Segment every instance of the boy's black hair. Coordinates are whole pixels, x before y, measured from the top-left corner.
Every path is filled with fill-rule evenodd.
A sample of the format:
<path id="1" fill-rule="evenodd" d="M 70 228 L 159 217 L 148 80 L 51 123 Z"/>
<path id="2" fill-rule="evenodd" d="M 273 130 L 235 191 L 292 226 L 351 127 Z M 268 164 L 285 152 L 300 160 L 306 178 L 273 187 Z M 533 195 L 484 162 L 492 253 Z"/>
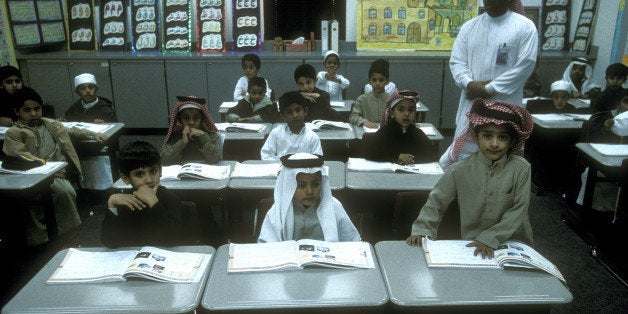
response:
<path id="1" fill-rule="evenodd" d="M 609 78 L 621 78 L 625 79 L 628 75 L 628 67 L 625 65 L 621 63 L 615 63 L 610 65 L 609 65 L 606 70 L 606 77 Z"/>
<path id="2" fill-rule="evenodd" d="M 157 149 L 149 143 L 145 141 L 134 141 L 123 146 L 120 150 L 118 156 L 118 166 L 121 174 L 129 177 L 131 171 L 144 167 L 161 166 L 161 158 Z"/>
<path id="3" fill-rule="evenodd" d="M 306 99 L 302 96 L 300 92 L 296 91 L 291 91 L 284 93 L 279 99 L 279 109 L 281 113 L 284 113 L 284 111 L 289 105 L 294 104 L 298 104 L 302 106 L 304 108 L 308 108 L 308 103 Z"/>
<path id="4" fill-rule="evenodd" d="M 369 79 L 374 73 L 375 73 L 383 75 L 387 80 L 389 77 L 389 63 L 387 60 L 383 59 L 377 59 L 371 63 L 368 74 Z"/>
<path id="5" fill-rule="evenodd" d="M 253 87 L 255 86 L 262 87 L 265 92 L 267 90 L 267 86 L 266 81 L 263 77 L 256 76 L 251 78 L 248 81 L 248 85 L 247 90 L 249 90 Z"/>
<path id="6" fill-rule="evenodd" d="M 308 64 L 302 64 L 297 67 L 294 72 L 294 78 L 295 82 L 301 77 L 309 78 L 315 80 L 316 80 L 316 71 L 314 67 Z"/>
<path id="7" fill-rule="evenodd" d="M 515 130 L 513 126 L 507 123 L 504 123 L 499 125 L 504 127 L 510 138 L 510 146 L 508 150 L 508 154 L 512 152 L 513 145 L 519 141 L 519 137 L 520 137 L 519 133 Z M 485 124 L 477 125 L 473 127 L 473 132 L 477 135 L 475 136 L 479 136 L 480 129 L 486 126 L 491 124 L 496 125 L 493 123 L 489 123 Z"/>
<path id="8" fill-rule="evenodd" d="M 17 76 L 20 80 L 22 79 L 22 75 L 20 71 L 20 70 L 15 67 L 9 65 L 0 67 L 0 81 L 5 79 L 11 76 Z"/>
<path id="9" fill-rule="evenodd" d="M 245 61 L 249 61 L 253 63 L 257 69 L 260 69 L 261 67 L 261 61 L 259 57 L 259 56 L 256 55 L 251 53 L 248 53 L 244 55 L 241 60 L 241 66 L 244 66 Z"/>
<path id="10" fill-rule="evenodd" d="M 36 102 L 42 105 L 43 103 L 41 96 L 33 89 L 23 85 L 22 89 L 17 90 L 10 96 L 9 101 L 12 107 L 17 110 L 22 107 L 27 100 L 31 100 Z"/>

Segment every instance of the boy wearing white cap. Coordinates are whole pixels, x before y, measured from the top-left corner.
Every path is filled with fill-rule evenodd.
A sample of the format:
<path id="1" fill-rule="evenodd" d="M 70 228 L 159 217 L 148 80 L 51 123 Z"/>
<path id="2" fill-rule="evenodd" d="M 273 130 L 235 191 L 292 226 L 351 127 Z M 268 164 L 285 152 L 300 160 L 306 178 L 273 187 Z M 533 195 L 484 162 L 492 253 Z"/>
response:
<path id="1" fill-rule="evenodd" d="M 74 79 L 75 92 L 79 95 L 80 99 L 78 100 L 67 109 L 65 113 L 65 120 L 70 121 L 74 121 L 94 123 L 109 123 L 118 121 L 113 105 L 112 101 L 103 97 L 97 97 L 98 87 L 94 74 L 84 73 L 76 76 Z"/>
<path id="2" fill-rule="evenodd" d="M 320 71 L 317 75 L 317 80 L 316 87 L 330 93 L 330 101 L 339 101 L 344 99 L 343 94 L 350 84 L 349 80 L 337 73 L 340 66 L 339 54 L 333 50 L 329 50 L 324 57 L 323 64 L 326 70 L 327 71 Z"/>
<path id="3" fill-rule="evenodd" d="M 532 99 L 528 101 L 526 108 L 530 113 L 535 114 L 564 113 L 577 113 L 578 111 L 574 106 L 568 103 L 568 101 L 571 97 L 570 88 L 571 84 L 569 82 L 562 80 L 552 82 L 551 86 L 550 99 Z"/>

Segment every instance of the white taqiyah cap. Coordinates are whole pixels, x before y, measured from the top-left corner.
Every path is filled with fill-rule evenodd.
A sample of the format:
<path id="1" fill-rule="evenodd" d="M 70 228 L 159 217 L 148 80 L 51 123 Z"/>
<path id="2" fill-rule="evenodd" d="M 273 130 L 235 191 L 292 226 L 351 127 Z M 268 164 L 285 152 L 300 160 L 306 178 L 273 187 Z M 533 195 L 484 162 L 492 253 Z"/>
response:
<path id="1" fill-rule="evenodd" d="M 556 81 L 551 84 L 551 93 L 553 93 L 555 91 L 565 91 L 569 92 L 571 84 L 569 82 L 562 80 L 558 80 L 560 81 Z"/>
<path id="2" fill-rule="evenodd" d="M 619 136 L 628 136 L 628 111 L 626 111 L 616 116 L 615 116 L 613 125 L 611 129 L 611 131 L 615 134 Z"/>
<path id="3" fill-rule="evenodd" d="M 323 61 L 324 59 L 324 61 L 329 57 L 327 56 L 334 55 L 340 59 L 338 52 L 337 52 L 333 50 L 329 50 L 325 53 Z"/>
<path id="4" fill-rule="evenodd" d="M 74 86 L 76 89 L 79 85 L 88 83 L 93 84 L 97 86 L 97 82 L 95 76 L 91 74 L 87 73 L 82 73 L 84 74 L 77 75 L 74 79 Z"/>

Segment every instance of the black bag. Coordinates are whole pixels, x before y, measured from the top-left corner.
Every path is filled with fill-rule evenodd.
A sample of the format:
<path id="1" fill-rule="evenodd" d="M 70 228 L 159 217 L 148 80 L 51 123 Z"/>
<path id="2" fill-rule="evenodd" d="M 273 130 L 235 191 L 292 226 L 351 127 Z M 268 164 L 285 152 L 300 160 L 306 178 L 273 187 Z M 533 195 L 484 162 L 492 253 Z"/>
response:
<path id="1" fill-rule="evenodd" d="M 44 165 L 46 163 L 44 159 L 35 158 L 35 159 L 21 155 L 17 156 L 6 156 L 2 163 L 2 168 L 9 170 L 15 170 L 22 171 L 27 170 Z"/>

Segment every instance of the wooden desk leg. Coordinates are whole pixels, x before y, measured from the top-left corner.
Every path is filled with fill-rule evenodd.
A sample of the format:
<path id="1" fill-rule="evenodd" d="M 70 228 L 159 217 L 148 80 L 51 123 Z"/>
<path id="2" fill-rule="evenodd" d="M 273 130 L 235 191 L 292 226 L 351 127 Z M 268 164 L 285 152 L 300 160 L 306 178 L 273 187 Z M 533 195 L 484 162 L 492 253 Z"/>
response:
<path id="1" fill-rule="evenodd" d="M 581 222 L 588 223 L 591 217 L 592 206 L 595 187 L 595 184 L 597 180 L 597 167 L 594 166 L 593 163 L 590 163 L 586 181 L 585 186 L 585 190 L 583 200 L 583 212 L 581 216 Z"/>
<path id="2" fill-rule="evenodd" d="M 46 224 L 46 228 L 49 239 L 49 241 L 52 241 L 58 237 L 58 231 L 55 212 L 52 197 L 52 193 L 50 189 L 51 188 L 47 188 L 42 191 L 41 195 L 42 199 L 42 204 L 44 211 L 44 215 Z"/>

